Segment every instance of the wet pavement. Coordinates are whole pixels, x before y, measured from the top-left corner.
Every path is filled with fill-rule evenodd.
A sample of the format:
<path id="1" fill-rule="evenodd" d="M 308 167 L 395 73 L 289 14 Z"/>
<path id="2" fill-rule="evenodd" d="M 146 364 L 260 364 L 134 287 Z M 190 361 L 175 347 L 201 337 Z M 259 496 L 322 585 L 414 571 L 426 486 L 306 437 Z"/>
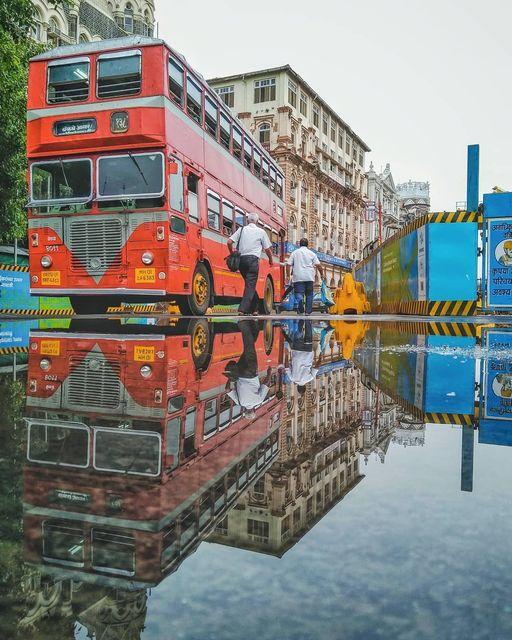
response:
<path id="1" fill-rule="evenodd" d="M 511 637 L 512 503 L 512 331 L 501 318 L 467 323 L 395 318 L 388 322 L 319 318 L 309 321 L 294 319 L 159 318 L 64 318 L 0 323 L 0 428 L 2 432 L 0 526 L 0 638 L 136 640 L 321 639 L 503 639 Z"/>

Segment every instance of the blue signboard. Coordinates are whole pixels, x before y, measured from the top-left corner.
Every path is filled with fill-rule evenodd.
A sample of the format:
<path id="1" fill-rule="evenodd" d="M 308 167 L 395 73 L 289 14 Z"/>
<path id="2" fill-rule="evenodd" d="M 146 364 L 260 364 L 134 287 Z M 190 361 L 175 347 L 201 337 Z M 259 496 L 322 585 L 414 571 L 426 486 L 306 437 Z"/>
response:
<path id="1" fill-rule="evenodd" d="M 484 214 L 485 254 L 483 279 L 485 284 L 485 307 L 489 309 L 501 309 L 506 310 L 512 308 L 512 194 L 508 193 L 484 194 Z"/>
<path id="2" fill-rule="evenodd" d="M 29 273 L 25 271 L 14 271 L 0 268 L 0 309 L 39 309 L 39 303 L 38 298 L 30 296 L 29 289 Z"/>
<path id="3" fill-rule="evenodd" d="M 31 329 L 37 328 L 38 324 L 38 320 L 25 320 L 21 321 L 8 321 L 0 323 L 0 350 L 15 348 L 28 348 L 29 344 L 29 334 Z"/>
<path id="4" fill-rule="evenodd" d="M 330 265 L 339 266 L 348 270 L 351 270 L 353 266 L 353 262 L 349 260 L 332 256 L 331 255 L 316 251 L 315 249 L 311 249 L 318 257 L 320 261 Z M 284 242 L 284 250 L 286 254 L 289 254 L 300 247 L 290 242 Z"/>
<path id="5" fill-rule="evenodd" d="M 496 420 L 512 420 L 512 332 L 502 330 L 486 332 L 486 342 L 488 350 L 496 353 L 497 357 L 488 359 L 485 364 L 483 388 L 485 394 L 484 401 L 484 418 Z"/>

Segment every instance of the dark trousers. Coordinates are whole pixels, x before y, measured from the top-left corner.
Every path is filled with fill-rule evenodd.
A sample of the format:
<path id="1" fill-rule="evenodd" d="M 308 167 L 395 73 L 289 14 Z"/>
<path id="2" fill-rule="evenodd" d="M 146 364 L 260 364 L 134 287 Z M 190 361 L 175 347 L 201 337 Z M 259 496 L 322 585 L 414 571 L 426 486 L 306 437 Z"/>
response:
<path id="1" fill-rule="evenodd" d="M 256 291 L 259 269 L 259 260 L 256 256 L 246 255 L 241 257 L 240 262 L 240 272 L 245 282 L 245 286 L 243 296 L 238 310 L 243 313 L 252 313 L 258 309 L 259 297 Z"/>
<path id="2" fill-rule="evenodd" d="M 305 313 L 308 314 L 312 313 L 314 291 L 314 283 L 311 281 L 303 281 L 299 282 L 294 282 L 294 293 L 298 300 L 298 313 L 303 315 L 304 311 L 304 296 L 306 300 L 305 309 Z"/>
<path id="3" fill-rule="evenodd" d="M 242 335 L 243 345 L 243 352 L 234 368 L 234 373 L 237 378 L 255 378 L 258 374 L 258 361 L 255 346 L 255 342 L 259 333 L 259 326 L 256 320 L 246 319 L 239 321 L 238 326 L 239 330 Z"/>
<path id="4" fill-rule="evenodd" d="M 297 328 L 290 336 L 284 331 L 284 337 L 286 341 L 290 346 L 293 351 L 298 351 L 311 352 L 313 348 L 313 336 L 312 321 L 308 320 L 300 320 Z"/>

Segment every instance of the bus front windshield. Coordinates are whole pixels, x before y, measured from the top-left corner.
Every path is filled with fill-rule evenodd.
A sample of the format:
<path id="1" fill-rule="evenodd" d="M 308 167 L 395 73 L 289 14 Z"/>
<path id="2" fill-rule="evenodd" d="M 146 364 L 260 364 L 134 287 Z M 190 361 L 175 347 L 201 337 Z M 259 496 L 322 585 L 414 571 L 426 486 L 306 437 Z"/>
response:
<path id="1" fill-rule="evenodd" d="M 77 159 L 67 160 L 59 159 L 50 161 L 34 162 L 31 166 L 31 199 L 33 205 L 42 205 L 56 203 L 88 202 L 92 197 L 92 164 L 90 159 Z"/>
<path id="2" fill-rule="evenodd" d="M 107 156 L 98 159 L 98 200 L 120 200 L 132 198 L 149 198 L 162 196 L 164 192 L 164 158 L 162 153 L 143 153 L 115 156 Z"/>

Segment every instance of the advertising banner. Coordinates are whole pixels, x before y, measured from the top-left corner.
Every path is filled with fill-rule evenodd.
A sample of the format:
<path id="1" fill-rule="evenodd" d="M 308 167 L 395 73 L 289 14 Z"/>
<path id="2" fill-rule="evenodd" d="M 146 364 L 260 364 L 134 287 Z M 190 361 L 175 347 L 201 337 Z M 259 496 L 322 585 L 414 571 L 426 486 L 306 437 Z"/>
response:
<path id="1" fill-rule="evenodd" d="M 512 360 L 509 356 L 512 352 L 512 332 L 503 330 L 499 331 L 487 331 L 486 336 L 486 346 L 489 351 L 496 352 L 497 356 L 486 359 L 484 363 L 484 379 L 483 383 L 484 397 L 484 418 L 490 418 L 496 420 L 512 420 Z"/>
<path id="2" fill-rule="evenodd" d="M 417 231 L 415 230 L 405 236 L 396 240 L 383 248 L 381 266 L 381 297 L 382 303 L 401 301 L 405 302 L 418 300 L 418 250 Z"/>
<path id="3" fill-rule="evenodd" d="M 492 308 L 512 308 L 512 218 L 488 219 L 486 228 L 487 238 L 487 307 Z"/>

